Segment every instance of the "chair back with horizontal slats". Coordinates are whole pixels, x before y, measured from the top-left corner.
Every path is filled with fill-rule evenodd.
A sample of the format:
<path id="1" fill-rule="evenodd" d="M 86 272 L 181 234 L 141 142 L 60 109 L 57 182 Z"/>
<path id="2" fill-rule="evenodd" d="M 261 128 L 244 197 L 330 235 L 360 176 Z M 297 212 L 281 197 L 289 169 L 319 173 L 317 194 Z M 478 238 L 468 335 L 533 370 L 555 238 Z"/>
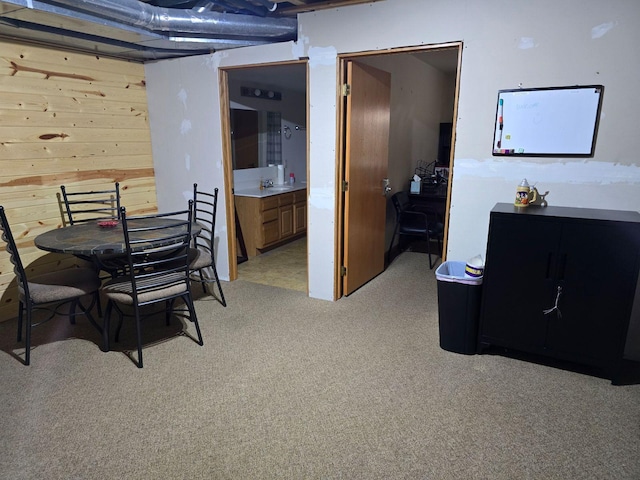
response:
<path id="1" fill-rule="evenodd" d="M 110 314 L 115 306 L 120 319 L 116 332 L 117 341 L 125 312 L 116 304 L 132 306 L 136 324 L 138 347 L 138 367 L 142 368 L 142 347 L 140 323 L 142 318 L 141 307 L 164 301 L 167 324 L 176 299 L 182 298 L 189 311 L 189 318 L 195 325 L 198 337 L 198 343 L 202 346 L 202 338 L 191 294 L 189 272 L 189 249 L 192 239 L 193 201 L 190 199 L 188 210 L 159 214 L 131 217 L 127 217 L 125 207 L 120 210 L 128 263 L 127 275 L 107 281 L 102 288 L 109 301 L 105 313 L 105 330 L 109 328 Z M 109 349 L 108 339 L 104 348 Z"/>
<path id="2" fill-rule="evenodd" d="M 62 185 L 61 188 L 63 198 L 68 219 L 70 225 L 92 221 L 118 219 L 120 215 L 120 194 L 119 183 L 116 182 L 113 189 L 69 192 L 66 186 Z"/>
<path id="3" fill-rule="evenodd" d="M 195 221 L 202 227 L 200 233 L 194 237 L 193 244 L 195 251 L 191 253 L 196 257 L 191 264 L 192 276 L 192 280 L 202 283 L 203 293 L 206 293 L 206 284 L 216 283 L 218 289 L 220 303 L 226 307 L 226 301 L 221 286 L 216 267 L 215 256 L 215 232 L 218 192 L 218 188 L 214 188 L 213 194 L 199 190 L 196 182 L 193 186 L 193 205 Z M 210 273 L 204 271 L 210 268 Z"/>
<path id="4" fill-rule="evenodd" d="M 140 306 L 174 298 L 189 290 L 188 250 L 191 240 L 192 209 L 183 211 L 127 218 L 125 208 L 121 206 L 121 213 L 132 291 L 133 302 Z M 155 226 L 137 226 L 137 221 L 141 218 L 159 220 Z M 187 218 L 175 218 L 182 215 Z"/>
<path id="5" fill-rule="evenodd" d="M 406 191 L 402 191 L 392 195 L 392 202 L 396 211 L 396 224 L 389 249 L 388 254 L 388 263 L 391 263 L 391 254 L 396 236 L 405 236 L 422 237 L 426 242 L 427 251 L 429 259 L 429 263 L 431 270 L 434 266 L 432 259 L 432 255 L 430 242 L 433 239 L 437 240 L 439 249 L 442 250 L 443 226 L 440 222 L 430 222 L 426 213 L 415 210 Z"/>
<path id="6" fill-rule="evenodd" d="M 17 249 L 13 235 L 3 206 L 0 206 L 0 227 L 2 230 L 2 238 L 6 243 L 6 251 L 9 253 L 11 262 L 14 266 L 14 272 L 16 276 L 18 287 L 21 297 L 30 298 L 29 291 L 29 287 L 23 265 Z"/>
<path id="7" fill-rule="evenodd" d="M 67 315 L 73 325 L 76 315 L 82 314 L 102 333 L 102 328 L 95 321 L 90 312 L 98 298 L 100 282 L 97 272 L 92 268 L 75 268 L 59 269 L 38 275 L 28 279 L 15 242 L 4 208 L 0 205 L 0 228 L 2 232 L 1 238 L 6 242 L 6 249 L 10 256 L 10 260 L 14 267 L 14 271 L 16 276 L 19 296 L 17 341 L 21 342 L 23 325 L 26 315 L 25 338 L 25 365 L 30 365 L 31 337 L 31 328 L 61 315 Z M 43 310 L 49 314 L 44 318 L 34 323 L 33 314 L 34 310 Z M 92 301 L 86 308 L 79 299 L 86 295 L 93 295 Z M 63 313 L 60 307 L 69 303 L 69 313 Z M 77 307 L 81 313 L 76 312 Z"/>

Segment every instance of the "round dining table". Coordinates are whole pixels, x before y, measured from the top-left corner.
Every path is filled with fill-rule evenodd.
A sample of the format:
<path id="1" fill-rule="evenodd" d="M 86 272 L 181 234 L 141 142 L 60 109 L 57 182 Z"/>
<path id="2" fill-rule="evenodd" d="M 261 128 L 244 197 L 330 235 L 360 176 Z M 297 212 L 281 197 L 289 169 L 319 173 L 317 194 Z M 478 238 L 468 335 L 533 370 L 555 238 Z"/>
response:
<path id="1" fill-rule="evenodd" d="M 36 247 L 45 251 L 70 254 L 86 258 L 104 255 L 126 254 L 126 247 L 122 223 L 118 222 L 111 226 L 101 226 L 96 222 L 85 222 L 54 229 L 38 235 L 34 240 Z M 173 223 L 177 225 L 184 221 L 167 217 L 163 218 L 154 218 L 126 219 L 130 228 L 151 227 Z M 147 244 L 136 244 L 135 249 L 165 246 L 170 243 L 159 243 L 155 241 Z M 130 240 L 145 240 L 145 231 L 130 232 Z M 192 225 L 192 236 L 198 235 L 202 227 L 195 221 Z M 185 225 L 176 227 L 176 235 L 185 230 Z"/>

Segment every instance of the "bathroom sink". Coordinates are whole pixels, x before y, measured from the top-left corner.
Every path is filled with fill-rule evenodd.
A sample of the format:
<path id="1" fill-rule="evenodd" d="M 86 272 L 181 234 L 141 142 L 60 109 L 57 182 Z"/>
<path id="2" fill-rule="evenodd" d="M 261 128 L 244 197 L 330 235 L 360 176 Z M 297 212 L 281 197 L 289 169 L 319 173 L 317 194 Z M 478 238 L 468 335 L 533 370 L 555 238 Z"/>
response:
<path id="1" fill-rule="evenodd" d="M 274 185 L 273 187 L 269 187 L 268 190 L 271 191 L 286 191 L 292 189 L 292 186 L 286 185 Z"/>

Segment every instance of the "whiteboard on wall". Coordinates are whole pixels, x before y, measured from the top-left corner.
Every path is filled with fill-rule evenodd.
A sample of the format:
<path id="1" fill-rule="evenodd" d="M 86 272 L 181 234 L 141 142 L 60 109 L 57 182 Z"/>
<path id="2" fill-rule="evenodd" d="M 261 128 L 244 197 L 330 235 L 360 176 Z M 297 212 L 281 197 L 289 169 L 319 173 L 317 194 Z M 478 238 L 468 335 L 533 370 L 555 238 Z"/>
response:
<path id="1" fill-rule="evenodd" d="M 493 145 L 493 156 L 593 156 L 602 97 L 604 87 L 599 85 L 503 90 L 498 92 Z"/>

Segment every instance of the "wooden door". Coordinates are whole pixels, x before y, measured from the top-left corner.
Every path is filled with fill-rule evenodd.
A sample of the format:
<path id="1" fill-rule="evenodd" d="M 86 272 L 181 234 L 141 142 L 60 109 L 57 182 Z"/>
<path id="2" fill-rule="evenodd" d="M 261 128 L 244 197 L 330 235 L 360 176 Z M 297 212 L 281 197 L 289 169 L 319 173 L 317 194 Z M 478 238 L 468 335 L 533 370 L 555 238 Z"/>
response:
<path id="1" fill-rule="evenodd" d="M 384 270 L 385 243 L 386 199 L 383 181 L 387 177 L 389 124 L 390 114 L 390 74 L 369 66 L 349 61 L 347 65 L 347 82 L 350 87 L 350 93 L 347 97 L 346 106 L 345 169 L 344 178 L 348 185 L 344 197 L 344 265 L 347 271 L 343 278 L 343 293 L 348 295 L 380 273 Z"/>

